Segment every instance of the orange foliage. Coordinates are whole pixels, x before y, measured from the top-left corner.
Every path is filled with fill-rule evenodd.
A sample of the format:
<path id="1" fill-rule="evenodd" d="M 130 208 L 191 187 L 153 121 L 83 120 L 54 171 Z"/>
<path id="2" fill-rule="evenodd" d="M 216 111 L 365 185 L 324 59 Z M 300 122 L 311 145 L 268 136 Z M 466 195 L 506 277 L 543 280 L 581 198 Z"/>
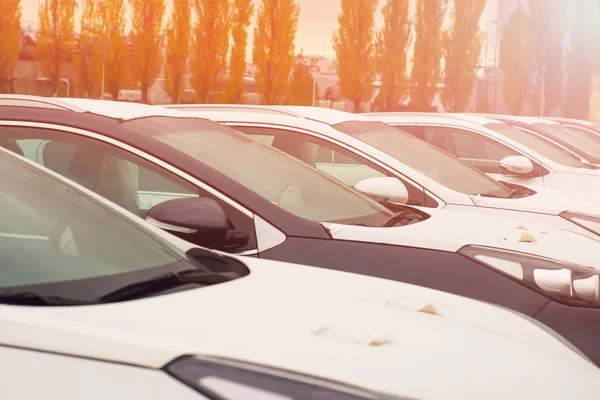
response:
<path id="1" fill-rule="evenodd" d="M 17 58 L 19 51 L 20 25 L 21 11 L 20 0 L 2 0 L 0 3 L 0 78 L 5 77 L 12 77 L 13 71 L 16 64 Z"/>
<path id="2" fill-rule="evenodd" d="M 130 0 L 132 12 L 132 30 L 131 34 L 132 50 L 134 54 L 134 71 L 141 88 L 142 103 L 147 103 L 148 99 L 148 90 L 159 74 L 162 61 L 162 54 L 161 47 L 163 38 L 161 34 L 163 21 L 165 13 L 165 0 Z"/>
<path id="3" fill-rule="evenodd" d="M 445 80 L 444 78 L 445 87 L 442 92 L 441 99 L 446 111 L 461 112 L 467 107 L 476 83 L 476 69 L 481 51 L 483 40 L 479 27 L 481 15 L 486 4 L 486 0 L 454 0 L 453 25 L 444 36 Z"/>
<path id="4" fill-rule="evenodd" d="M 196 96 L 196 100 L 201 103 L 212 103 L 216 102 L 218 92 L 222 83 L 227 64 L 227 55 L 229 44 L 229 27 L 228 20 L 229 4 L 228 0 L 214 0 L 207 2 L 200 0 L 195 0 L 195 6 L 197 17 L 197 22 L 195 28 L 195 34 L 194 49 L 192 61 L 192 81 Z"/>
<path id="5" fill-rule="evenodd" d="M 164 88 L 173 103 L 179 103 L 182 98 L 184 88 L 183 83 L 183 79 L 187 71 L 190 45 L 191 29 L 191 0 L 174 0 L 174 6 L 167 30 L 166 63 L 165 70 L 165 81 Z"/>
<path id="6" fill-rule="evenodd" d="M 293 0 L 261 0 L 261 4 L 258 12 L 257 23 L 254 34 L 253 61 L 257 69 L 255 76 L 258 91 L 264 104 L 280 104 L 284 101 L 287 90 L 294 61 L 294 44 L 299 14 L 299 5 Z"/>
<path id="7" fill-rule="evenodd" d="M 415 21 L 415 31 L 416 35 L 412 65 L 410 95 L 410 107 L 417 111 L 428 111 L 431 104 L 437 92 L 437 84 L 441 82 L 441 62 L 443 37 L 442 32 L 442 25 L 445 15 L 447 0 L 417 0 L 417 7 Z"/>
<path id="8" fill-rule="evenodd" d="M 74 13 L 77 6 L 76 0 L 46 0 L 41 6 L 39 10 L 39 30 L 37 36 L 36 53 L 36 57 L 39 62 L 43 72 L 48 75 L 53 85 L 55 94 L 60 95 L 59 91 L 61 75 L 61 64 L 68 60 L 69 54 L 73 47 L 74 37 Z"/>
<path id="9" fill-rule="evenodd" d="M 244 75 L 246 66 L 247 29 L 251 22 L 254 11 L 252 0 L 232 0 L 231 30 L 231 34 L 233 42 L 230 58 L 229 76 L 226 83 L 226 102 L 235 104 L 243 101 L 244 95 Z"/>
<path id="10" fill-rule="evenodd" d="M 341 94 L 353 102 L 355 112 L 360 112 L 362 103 L 371 99 L 373 90 L 373 83 L 375 76 L 374 15 L 378 0 L 341 0 L 342 10 L 338 18 L 339 27 L 333 38 L 333 45 L 338 60 L 337 69 Z"/>

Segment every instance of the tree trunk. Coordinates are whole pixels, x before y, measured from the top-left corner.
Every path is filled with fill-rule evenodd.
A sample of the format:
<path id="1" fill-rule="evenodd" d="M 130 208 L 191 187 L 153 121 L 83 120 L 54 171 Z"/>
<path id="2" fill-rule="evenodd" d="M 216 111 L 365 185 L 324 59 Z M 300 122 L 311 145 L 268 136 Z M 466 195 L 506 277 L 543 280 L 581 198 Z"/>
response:
<path id="1" fill-rule="evenodd" d="M 141 97 L 141 103 L 146 104 L 148 103 L 148 89 L 149 85 L 148 82 L 142 82 L 141 85 L 141 92 L 142 90 Z"/>

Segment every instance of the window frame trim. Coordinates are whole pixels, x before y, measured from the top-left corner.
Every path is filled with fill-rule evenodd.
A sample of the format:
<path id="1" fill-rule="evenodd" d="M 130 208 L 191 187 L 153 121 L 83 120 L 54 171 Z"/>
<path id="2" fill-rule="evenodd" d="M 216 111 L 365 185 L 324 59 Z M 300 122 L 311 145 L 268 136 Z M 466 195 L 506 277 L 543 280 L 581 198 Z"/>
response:
<path id="1" fill-rule="evenodd" d="M 520 149 L 515 147 L 510 144 L 506 143 L 500 139 L 496 138 L 478 130 L 469 127 L 465 127 L 460 125 L 457 125 L 442 123 L 443 124 L 427 122 L 423 122 L 418 125 L 420 126 L 427 127 L 438 127 L 445 128 L 458 129 L 470 132 L 475 134 L 481 136 L 498 143 L 511 149 L 523 156 L 528 158 L 533 162 L 535 162 L 548 171 L 548 173 L 534 178 L 528 178 L 531 179 L 543 179 L 555 173 L 554 168 L 549 166 L 545 163 L 530 155 L 526 153 Z"/>
<path id="2" fill-rule="evenodd" d="M 310 136 L 332 144 L 342 148 L 349 152 L 354 154 L 358 157 L 366 160 L 391 174 L 408 182 L 412 185 L 422 190 L 426 195 L 430 197 L 438 203 L 437 207 L 425 207 L 433 209 L 442 209 L 448 204 L 438 196 L 422 185 L 407 177 L 392 167 L 378 160 L 356 148 L 339 141 L 326 135 L 303 128 L 274 123 L 233 121 L 221 121 L 222 124 L 237 130 L 236 126 L 282 130 L 289 131 Z"/>
<path id="3" fill-rule="evenodd" d="M 260 252 L 264 252 L 283 243 L 288 236 L 280 230 L 269 223 L 264 219 L 244 207 L 232 199 L 211 186 L 171 165 L 135 147 L 104 135 L 78 128 L 52 123 L 46 123 L 27 121 L 0 120 L 0 127 L 20 127 L 52 130 L 68 134 L 73 134 L 82 137 L 91 138 L 118 148 L 139 157 L 152 164 L 169 172 L 195 186 L 211 194 L 229 205 L 249 218 L 253 221 L 257 245 L 256 249 L 251 249 L 236 253 L 229 253 L 236 256 L 256 255 Z M 261 227 L 266 230 L 266 224 L 274 237 L 279 237 L 281 240 L 268 240 L 264 248 L 260 249 L 257 227 L 257 218 L 260 218 Z"/>

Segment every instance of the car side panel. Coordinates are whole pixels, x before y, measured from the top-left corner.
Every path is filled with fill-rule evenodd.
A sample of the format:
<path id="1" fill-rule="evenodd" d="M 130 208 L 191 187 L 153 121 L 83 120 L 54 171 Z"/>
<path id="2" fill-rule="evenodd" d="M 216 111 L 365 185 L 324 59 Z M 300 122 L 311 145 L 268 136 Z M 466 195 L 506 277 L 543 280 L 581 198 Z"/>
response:
<path id="1" fill-rule="evenodd" d="M 323 240 L 289 237 L 285 243 L 261 254 L 261 258 L 283 261 L 360 274 L 409 283 L 500 305 L 513 309 L 530 316 L 535 315 L 549 300 L 544 296 L 482 265 L 455 253 L 399 246 L 344 241 L 340 240 Z"/>
<path id="2" fill-rule="evenodd" d="M 577 307 L 570 306 L 551 301 L 535 316 L 536 319 L 559 333 L 579 349 L 596 364 L 600 366 L 600 309 Z"/>

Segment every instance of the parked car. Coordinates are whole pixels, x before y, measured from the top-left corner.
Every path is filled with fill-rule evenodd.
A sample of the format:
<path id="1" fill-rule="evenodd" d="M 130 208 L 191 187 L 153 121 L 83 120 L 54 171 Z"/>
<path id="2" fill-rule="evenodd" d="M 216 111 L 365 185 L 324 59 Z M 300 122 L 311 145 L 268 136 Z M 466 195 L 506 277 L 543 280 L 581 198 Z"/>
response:
<path id="1" fill-rule="evenodd" d="M 500 115 L 490 115 L 489 117 L 524 131 L 529 134 L 534 134 L 547 139 L 549 141 L 569 150 L 587 162 L 597 166 L 600 165 L 600 134 L 577 130 L 564 126 L 559 123 L 550 120 L 530 117 L 520 117 Z"/>
<path id="2" fill-rule="evenodd" d="M 600 277 L 597 258 L 600 242 L 571 232 L 505 219 L 490 218 L 464 213 L 396 205 L 398 212 L 393 212 L 344 184 L 282 152 L 261 144 L 230 128 L 189 113 L 138 104 L 76 99 L 57 100 L 57 107 L 67 104 L 74 110 L 21 107 L 0 107 L 0 134 L 5 146 L 15 146 L 28 158 L 91 188 L 99 194 L 174 234 L 196 244 L 238 254 L 350 272 L 415 284 L 490 302 L 514 309 L 548 324 L 581 349 L 595 362 L 600 363 L 597 337 L 600 330 Z M 293 126 L 298 118 L 287 117 L 286 124 Z"/>
<path id="3" fill-rule="evenodd" d="M 392 198 L 407 205 L 471 212 L 484 215 L 528 221 L 574 231 L 600 240 L 600 198 L 583 194 L 576 195 L 542 188 L 529 188 L 513 183 L 495 180 L 457 158 L 406 132 L 375 122 L 369 117 L 328 109 L 269 106 L 205 105 L 171 106 L 195 112 L 199 115 L 225 124 L 245 133 L 250 137 L 268 144 L 309 164 L 350 186 L 355 186 L 366 178 L 396 177 L 402 184 L 375 187 L 362 184 L 357 186 L 372 195 Z M 292 128 L 280 119 L 280 115 L 299 117 Z M 313 121 L 323 123 L 318 128 Z"/>
<path id="4" fill-rule="evenodd" d="M 380 121 L 408 132 L 463 160 L 483 172 L 498 180 L 530 187 L 540 187 L 563 191 L 577 196 L 581 193 L 596 196 L 600 195 L 600 169 L 582 161 L 580 157 L 565 149 L 535 135 L 528 135 L 523 131 L 495 120 L 480 116 L 463 114 L 424 114 L 382 113 L 375 117 Z"/>
<path id="5" fill-rule="evenodd" d="M 559 400 L 569 394 L 581 399 L 596 398 L 600 370 L 557 333 L 521 314 L 491 305 L 411 285 L 339 272 L 250 258 L 238 258 L 195 247 L 169 236 L 92 192 L 1 148 L 2 192 L 0 196 L 0 240 L 2 264 L 0 286 L 0 399 L 59 398 L 63 400 L 140 398 L 147 399 L 339 399 L 348 400 L 420 398 L 427 399 L 459 398 L 463 399 L 533 397 Z M 560 378 L 562 383 L 558 388 L 546 383 Z"/>
<path id="6" fill-rule="evenodd" d="M 557 122 L 567 127 L 586 132 L 593 133 L 600 135 L 600 125 L 596 123 L 589 121 L 569 118 L 551 117 L 546 118 Z"/>

